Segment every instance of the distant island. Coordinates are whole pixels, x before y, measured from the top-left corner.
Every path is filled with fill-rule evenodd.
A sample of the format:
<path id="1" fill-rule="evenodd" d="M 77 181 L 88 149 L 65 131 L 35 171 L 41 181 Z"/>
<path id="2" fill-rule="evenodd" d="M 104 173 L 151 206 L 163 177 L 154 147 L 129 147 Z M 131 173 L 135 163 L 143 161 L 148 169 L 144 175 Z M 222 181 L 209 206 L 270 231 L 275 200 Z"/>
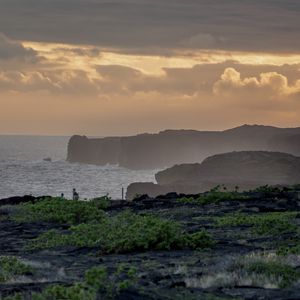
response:
<path id="1" fill-rule="evenodd" d="M 231 129 L 222 131 L 171 130 L 163 131 L 156 134 L 142 134 L 134 136 L 122 137 L 89 138 L 85 136 L 72 136 L 69 141 L 67 159 L 70 162 L 77 162 L 89 164 L 103 165 L 110 164 L 131 169 L 160 169 L 171 167 L 176 164 L 191 163 L 200 163 L 206 158 L 212 155 L 235 151 L 272 151 L 283 152 L 299 156 L 300 154 L 300 127 L 296 128 L 279 128 L 270 126 L 256 125 L 245 125 Z"/>

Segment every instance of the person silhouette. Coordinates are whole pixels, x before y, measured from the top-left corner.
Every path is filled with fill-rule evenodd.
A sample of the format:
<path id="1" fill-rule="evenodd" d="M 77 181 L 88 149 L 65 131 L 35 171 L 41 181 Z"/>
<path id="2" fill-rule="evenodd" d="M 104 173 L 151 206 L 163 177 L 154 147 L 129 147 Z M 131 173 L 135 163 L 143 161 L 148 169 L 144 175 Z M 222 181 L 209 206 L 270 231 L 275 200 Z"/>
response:
<path id="1" fill-rule="evenodd" d="M 73 188 L 73 200 L 79 200 L 79 195 L 76 190 L 77 189 Z"/>

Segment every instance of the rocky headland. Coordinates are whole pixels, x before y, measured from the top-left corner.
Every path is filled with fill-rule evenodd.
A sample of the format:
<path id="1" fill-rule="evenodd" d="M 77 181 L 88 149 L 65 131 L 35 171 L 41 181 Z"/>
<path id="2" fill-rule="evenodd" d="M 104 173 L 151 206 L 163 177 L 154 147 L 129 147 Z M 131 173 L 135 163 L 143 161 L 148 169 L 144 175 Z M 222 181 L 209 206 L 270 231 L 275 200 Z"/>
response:
<path id="1" fill-rule="evenodd" d="M 67 299 L 72 300 L 87 299 L 133 299 L 137 300 L 198 299 L 210 300 L 233 299 L 299 299 L 300 289 L 300 185 L 281 188 L 264 187 L 251 192 L 230 192 L 216 189 L 203 194 L 187 195 L 169 194 L 155 198 L 144 196 L 132 201 L 114 201 L 104 198 L 95 199 L 89 202 L 52 198 L 26 198 L 21 205 L 13 201 L 10 206 L 7 199 L 0 203 L 0 299 Z"/>
<path id="2" fill-rule="evenodd" d="M 254 189 L 260 186 L 267 185 L 278 185 L 297 184 L 300 180 L 300 158 L 286 153 L 262 151 L 242 151 L 238 152 L 233 152 L 215 155 L 207 158 L 201 163 L 189 164 L 180 164 L 159 172 L 155 175 L 157 184 L 151 183 L 134 183 L 129 186 L 127 190 L 127 199 L 132 199 L 137 195 L 147 194 L 152 197 L 171 192 L 184 193 L 197 193 L 204 192 L 218 185 L 224 186 L 229 190 L 233 190 L 237 189 L 243 191 Z"/>
<path id="3" fill-rule="evenodd" d="M 85 136 L 72 136 L 69 142 L 67 160 L 71 162 L 76 162 L 99 165 L 114 164 L 131 169 L 161 169 L 170 167 L 176 164 L 191 163 L 199 163 L 209 156 L 217 154 L 235 151 L 259 151 L 259 150 L 283 152 L 289 153 L 295 155 L 300 155 L 300 128 L 278 128 L 269 126 L 251 125 L 244 125 L 239 127 L 223 131 L 168 130 L 155 134 L 141 134 L 136 136 L 122 137 L 88 138 Z"/>

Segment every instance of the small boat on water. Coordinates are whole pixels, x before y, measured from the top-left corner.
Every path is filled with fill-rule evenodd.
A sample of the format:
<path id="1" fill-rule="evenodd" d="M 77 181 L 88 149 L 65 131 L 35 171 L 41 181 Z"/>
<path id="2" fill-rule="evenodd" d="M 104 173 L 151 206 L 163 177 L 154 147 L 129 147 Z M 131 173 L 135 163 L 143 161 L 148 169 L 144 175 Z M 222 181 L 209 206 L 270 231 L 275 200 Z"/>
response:
<path id="1" fill-rule="evenodd" d="M 52 162 L 52 159 L 49 157 L 45 158 L 44 157 L 43 161 L 50 162 Z"/>

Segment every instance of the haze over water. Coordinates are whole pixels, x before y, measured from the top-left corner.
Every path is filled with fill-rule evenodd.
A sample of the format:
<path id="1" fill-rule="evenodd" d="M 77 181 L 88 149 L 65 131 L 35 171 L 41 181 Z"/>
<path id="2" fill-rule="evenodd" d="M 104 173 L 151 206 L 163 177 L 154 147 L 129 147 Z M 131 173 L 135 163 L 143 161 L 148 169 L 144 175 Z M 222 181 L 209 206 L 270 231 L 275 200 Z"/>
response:
<path id="1" fill-rule="evenodd" d="M 53 137 L 21 136 L 0 136 L 0 199 L 13 196 L 21 196 L 27 194 L 31 194 L 35 196 L 44 195 L 49 195 L 54 196 L 64 193 L 66 197 L 71 197 L 71 192 L 73 187 L 77 189 L 81 198 L 90 198 L 104 195 L 108 193 L 113 198 L 117 199 L 121 198 L 121 193 L 122 185 L 125 189 L 130 183 L 138 181 L 155 181 L 154 176 L 156 170 L 138 171 L 134 171 L 114 166 L 99 166 L 79 164 L 72 164 L 65 161 L 67 150 L 68 137 Z M 42 161 L 48 157 L 52 157 L 52 162 Z"/>

